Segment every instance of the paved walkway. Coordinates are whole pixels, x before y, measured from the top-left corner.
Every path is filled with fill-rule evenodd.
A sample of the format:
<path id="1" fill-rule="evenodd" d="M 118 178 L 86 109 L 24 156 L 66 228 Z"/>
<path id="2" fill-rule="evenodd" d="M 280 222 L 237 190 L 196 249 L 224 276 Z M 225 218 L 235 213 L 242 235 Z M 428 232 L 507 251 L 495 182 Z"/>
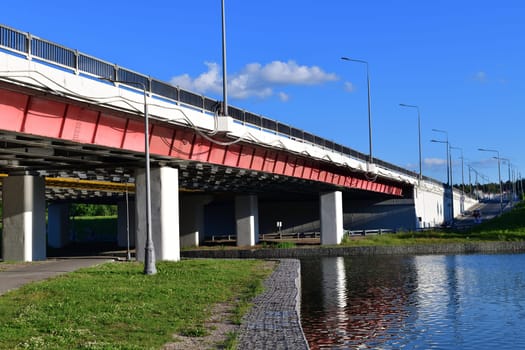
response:
<path id="1" fill-rule="evenodd" d="M 301 350 L 309 348 L 300 323 L 300 260 L 283 259 L 275 271 L 265 282 L 266 291 L 254 299 L 254 305 L 249 313 L 244 317 L 240 328 L 239 349 L 274 349 Z"/>
<path id="2" fill-rule="evenodd" d="M 0 296 L 10 290 L 18 288 L 25 284 L 50 278 L 62 274 L 74 271 L 84 267 L 88 267 L 104 263 L 112 260 L 111 259 L 91 258 L 71 258 L 67 259 L 48 260 L 34 263 L 25 264 L 21 266 L 11 267 L 6 264 L 7 270 L 0 270 Z"/>

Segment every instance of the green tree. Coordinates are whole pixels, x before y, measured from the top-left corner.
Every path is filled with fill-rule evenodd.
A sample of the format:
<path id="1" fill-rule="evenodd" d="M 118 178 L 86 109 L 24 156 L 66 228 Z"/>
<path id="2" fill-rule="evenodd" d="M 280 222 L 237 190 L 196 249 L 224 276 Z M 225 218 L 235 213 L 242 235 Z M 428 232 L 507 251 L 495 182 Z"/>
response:
<path id="1" fill-rule="evenodd" d="M 117 205 L 95 204 L 87 204 L 75 203 L 71 205 L 71 209 L 70 214 L 73 216 L 117 216 Z"/>

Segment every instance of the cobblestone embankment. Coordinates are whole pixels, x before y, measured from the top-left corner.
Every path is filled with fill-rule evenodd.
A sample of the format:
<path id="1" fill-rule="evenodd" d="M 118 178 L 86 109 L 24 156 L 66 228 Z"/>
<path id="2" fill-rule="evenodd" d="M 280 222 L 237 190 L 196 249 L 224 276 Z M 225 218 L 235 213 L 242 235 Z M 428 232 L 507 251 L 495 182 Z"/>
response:
<path id="1" fill-rule="evenodd" d="M 300 323 L 300 261 L 291 259 L 282 259 L 277 268 L 265 282 L 265 291 L 254 299 L 254 305 L 248 314 L 244 317 L 240 328 L 239 349 L 276 349 L 301 350 L 309 348 Z"/>

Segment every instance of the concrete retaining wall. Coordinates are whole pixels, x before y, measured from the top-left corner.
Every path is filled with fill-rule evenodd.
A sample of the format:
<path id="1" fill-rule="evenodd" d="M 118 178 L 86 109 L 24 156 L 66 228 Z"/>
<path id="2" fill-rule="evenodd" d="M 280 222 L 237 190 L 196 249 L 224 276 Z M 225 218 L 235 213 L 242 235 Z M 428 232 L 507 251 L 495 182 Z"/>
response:
<path id="1" fill-rule="evenodd" d="M 453 195 L 454 199 L 452 204 L 450 196 L 450 190 L 442 184 L 423 180 L 420 185 L 415 187 L 414 195 L 414 199 L 418 224 L 418 228 L 439 227 L 442 223 L 451 221 L 451 210 L 450 206 L 453 205 L 454 217 L 459 217 L 464 210 L 468 210 L 479 202 L 473 198 L 463 196 L 461 190 L 454 189 Z"/>
<path id="2" fill-rule="evenodd" d="M 437 254 L 444 255 L 461 254 L 484 253 L 525 253 L 525 241 L 523 242 L 483 242 L 461 243 L 435 244 L 423 245 L 389 246 L 349 247 L 329 247 L 299 248 L 281 249 L 277 248 L 271 249 L 253 249 L 249 250 L 235 249 L 211 250 L 190 250 L 181 252 L 181 257 L 192 258 L 249 258 L 254 259 L 277 258 L 293 258 L 327 256 L 348 256 L 371 255 L 422 255 Z"/>

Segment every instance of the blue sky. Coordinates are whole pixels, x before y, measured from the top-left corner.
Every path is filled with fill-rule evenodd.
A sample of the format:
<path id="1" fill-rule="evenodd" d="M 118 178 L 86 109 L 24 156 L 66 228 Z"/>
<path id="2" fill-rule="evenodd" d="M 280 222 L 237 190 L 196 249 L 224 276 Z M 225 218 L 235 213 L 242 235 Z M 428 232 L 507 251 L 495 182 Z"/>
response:
<path id="1" fill-rule="evenodd" d="M 418 105 L 421 112 L 422 145 L 424 174 L 446 182 L 445 158 L 446 146 L 430 139 L 444 140 L 446 136 L 431 129 L 447 130 L 451 146 L 462 148 L 465 161 L 465 182 L 468 182 L 467 164 L 489 177 L 491 181 L 497 181 L 497 163 L 492 153 L 478 151 L 479 147 L 499 150 L 501 157 L 509 159 L 518 172 L 524 167 L 525 92 L 525 2 L 517 0 L 417 1 L 413 0 L 377 1 L 328 0 L 324 2 L 304 0 L 274 0 L 256 1 L 226 0 L 227 68 L 229 79 L 229 104 L 291 124 L 365 153 L 369 152 L 367 104 L 366 65 L 340 60 L 342 56 L 368 61 L 371 83 L 373 156 L 413 170 L 418 170 L 417 110 L 400 107 L 400 103 Z M 0 11 L 1 23 L 156 78 L 174 83 L 215 98 L 222 99 L 220 0 L 184 1 L 151 0 L 147 1 L 93 1 L 85 2 L 28 0 L 11 2 Z M 460 150 L 452 150 L 454 166 L 454 182 L 461 182 Z M 502 179 L 508 178 L 507 165 L 502 163 Z"/>

